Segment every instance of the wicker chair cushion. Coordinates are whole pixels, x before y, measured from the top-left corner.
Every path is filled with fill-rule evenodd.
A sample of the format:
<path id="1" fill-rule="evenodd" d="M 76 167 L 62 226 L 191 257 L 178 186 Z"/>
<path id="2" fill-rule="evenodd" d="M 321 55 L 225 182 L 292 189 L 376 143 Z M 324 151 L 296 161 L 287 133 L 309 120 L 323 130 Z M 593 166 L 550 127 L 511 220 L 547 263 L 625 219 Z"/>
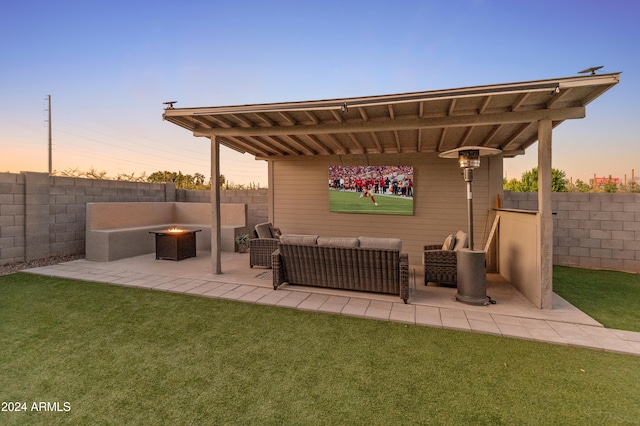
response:
<path id="1" fill-rule="evenodd" d="M 272 238 L 271 229 L 274 226 L 270 223 L 261 223 L 256 225 L 255 224 L 255 229 L 258 235 L 258 238 Z"/>
<path id="2" fill-rule="evenodd" d="M 455 244 L 455 238 L 453 235 L 449 235 L 445 240 L 442 247 L 442 250 L 451 250 L 454 248 Z"/>
<path id="3" fill-rule="evenodd" d="M 388 249 L 402 251 L 402 239 L 385 238 L 359 237 L 360 248 Z"/>
<path id="4" fill-rule="evenodd" d="M 322 237 L 317 238 L 317 244 L 321 246 L 349 247 L 353 247 L 355 248 L 359 247 L 359 240 L 356 238 L 338 238 Z"/>
<path id="5" fill-rule="evenodd" d="M 279 237 L 283 234 L 282 233 L 280 229 L 281 228 L 271 227 L 270 230 L 272 238 L 281 238 Z"/>
<path id="6" fill-rule="evenodd" d="M 299 244 L 310 245 L 308 244 L 314 245 L 317 243 L 318 235 L 304 235 L 288 234 L 284 234 L 280 237 L 280 241 L 285 244 Z"/>
<path id="7" fill-rule="evenodd" d="M 468 246 L 468 242 L 467 233 L 466 233 L 462 231 L 458 231 L 455 236 L 455 245 L 453 248 L 454 252 L 460 249 L 465 248 Z"/>

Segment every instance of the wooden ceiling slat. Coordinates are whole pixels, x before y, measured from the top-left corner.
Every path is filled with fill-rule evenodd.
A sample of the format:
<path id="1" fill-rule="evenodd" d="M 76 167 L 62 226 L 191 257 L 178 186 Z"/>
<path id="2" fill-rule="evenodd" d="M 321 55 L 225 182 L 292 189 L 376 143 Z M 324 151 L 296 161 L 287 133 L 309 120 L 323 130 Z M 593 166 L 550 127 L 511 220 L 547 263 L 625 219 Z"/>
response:
<path id="1" fill-rule="evenodd" d="M 309 111 L 305 111 L 306 116 L 310 119 L 313 124 L 319 124 L 320 122 L 318 118 L 311 112 Z"/>
<path id="2" fill-rule="evenodd" d="M 273 126 L 277 125 L 276 124 L 273 120 L 269 119 L 265 114 L 256 112 L 256 113 L 253 114 L 260 119 L 263 123 L 270 127 Z"/>
<path id="3" fill-rule="evenodd" d="M 450 103 L 447 114 L 448 116 L 452 116 L 456 106 L 457 100 L 456 98 L 453 98 Z"/>
<path id="4" fill-rule="evenodd" d="M 470 127 L 466 128 L 465 132 L 462 138 L 459 143 L 459 146 L 466 146 L 466 144 L 471 134 L 474 129 L 474 126 L 468 126 Z"/>
<path id="5" fill-rule="evenodd" d="M 207 117 L 216 122 L 221 126 L 224 128 L 233 128 L 233 123 L 226 119 L 222 117 L 216 115 L 212 115 Z M 194 117 L 194 119 L 199 118 L 201 117 Z"/>
<path id="6" fill-rule="evenodd" d="M 366 122 L 369 121 L 369 117 L 367 113 L 365 108 L 361 107 L 359 107 L 357 108 L 362 118 L 362 120 Z"/>
<path id="7" fill-rule="evenodd" d="M 331 110 L 331 112 L 334 117 L 338 123 L 343 123 L 344 121 L 344 120 L 341 114 L 337 113 L 339 112 L 335 110 Z"/>
<path id="8" fill-rule="evenodd" d="M 327 138 L 338 148 L 338 152 L 341 154 L 344 154 L 353 153 L 347 149 L 346 148 L 338 139 L 335 135 L 330 134 L 326 134 Z"/>
<path id="9" fill-rule="evenodd" d="M 363 146 L 360 142 L 355 134 L 351 133 L 348 134 L 348 135 L 351 140 L 358 148 L 360 150 L 364 153 L 365 152 L 366 152 Z"/>
<path id="10" fill-rule="evenodd" d="M 488 146 L 493 138 L 495 136 L 502 126 L 498 124 L 499 125 L 494 125 L 492 129 L 487 136 L 479 145 L 480 146 Z"/>
<path id="11" fill-rule="evenodd" d="M 197 116 L 193 116 L 192 118 L 194 122 L 198 122 L 198 123 L 203 125 L 204 127 L 208 129 L 212 129 L 213 127 L 213 125 L 204 117 Z"/>
<path id="12" fill-rule="evenodd" d="M 331 150 L 324 144 L 314 135 L 307 135 L 309 134 L 305 135 L 304 136 L 315 144 L 318 149 L 325 154 L 344 154 L 344 152 L 336 152 Z"/>
<path id="13" fill-rule="evenodd" d="M 384 149 L 379 140 L 377 133 L 373 132 L 370 132 L 370 134 L 379 153 L 384 153 Z"/>
<path id="14" fill-rule="evenodd" d="M 286 124 L 293 126 L 297 124 L 295 120 L 289 115 L 285 112 L 283 112 L 279 111 L 278 114 L 280 116 L 288 123 Z"/>
<path id="15" fill-rule="evenodd" d="M 517 138 L 530 126 L 534 123 L 525 123 L 517 129 L 517 131 L 510 136 L 500 147 L 499 149 L 504 150 L 502 151 L 508 150 L 506 151 L 510 150 L 510 145 L 514 143 Z"/>
<path id="16" fill-rule="evenodd" d="M 517 97 L 515 101 L 512 105 L 511 107 L 511 111 L 517 111 L 522 105 L 528 97 L 530 93 L 522 93 Z"/>
<path id="17" fill-rule="evenodd" d="M 308 147 L 294 136 L 284 135 L 283 138 L 285 138 L 290 141 L 290 143 L 297 147 L 307 155 L 316 155 L 317 153 Z"/>
<path id="18" fill-rule="evenodd" d="M 254 123 L 248 119 L 241 115 L 235 114 L 231 114 L 230 117 L 239 122 L 242 123 L 243 127 L 254 127 Z"/>
<path id="19" fill-rule="evenodd" d="M 283 152 L 275 149 L 272 146 L 265 144 L 258 140 L 252 139 L 248 142 L 244 141 L 243 138 L 237 137 L 225 137 L 221 140 L 228 140 L 242 147 L 247 151 L 255 155 L 259 154 L 263 156 L 273 155 L 274 154 L 279 155 L 283 155 Z"/>
<path id="20" fill-rule="evenodd" d="M 265 139 L 271 140 L 272 141 L 282 150 L 289 153 L 291 155 L 300 155 L 300 151 L 297 151 L 286 143 L 280 140 L 279 137 L 283 136 L 285 135 L 263 135 L 262 137 Z"/>
<path id="21" fill-rule="evenodd" d="M 443 127 L 442 130 L 438 143 L 437 150 L 437 152 L 442 152 L 444 144 L 447 131 L 448 128 L 447 127 Z"/>
<path id="22" fill-rule="evenodd" d="M 479 114 L 484 114 L 487 109 L 492 99 L 492 97 L 490 96 L 486 96 L 481 105 L 478 111 Z"/>
<path id="23" fill-rule="evenodd" d="M 397 130 L 395 130 L 393 131 L 397 149 L 397 152 L 400 153 L 402 152 L 402 148 L 400 139 L 399 134 Z"/>

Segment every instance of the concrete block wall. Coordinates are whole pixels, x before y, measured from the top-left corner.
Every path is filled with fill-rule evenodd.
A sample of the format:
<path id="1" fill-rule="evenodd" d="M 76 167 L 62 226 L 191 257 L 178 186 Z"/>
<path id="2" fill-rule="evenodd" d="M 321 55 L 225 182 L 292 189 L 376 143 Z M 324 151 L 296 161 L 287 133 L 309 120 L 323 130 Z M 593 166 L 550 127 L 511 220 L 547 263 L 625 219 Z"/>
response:
<path id="1" fill-rule="evenodd" d="M 220 203 L 242 203 L 247 205 L 247 224 L 246 228 L 238 232 L 247 233 L 253 230 L 256 224 L 268 221 L 268 189 L 258 189 L 254 190 L 223 190 L 220 194 Z M 195 191 L 177 190 L 179 201 L 209 203 L 210 201 L 210 195 L 209 191 Z"/>
<path id="2" fill-rule="evenodd" d="M 25 206 L 25 174 L 18 174 L 0 173 L 0 262 L 3 264 L 24 260 L 26 243 L 25 232 L 26 209 Z"/>
<path id="3" fill-rule="evenodd" d="M 23 172 L 18 174 L 8 173 L 0 173 L 0 265 L 10 263 L 36 260 L 54 256 L 84 254 L 85 248 L 86 202 L 159 202 L 172 201 L 195 202 L 210 202 L 210 191 L 196 191 L 176 190 L 174 183 L 147 183 L 50 176 L 46 173 Z M 221 202 L 232 203 L 244 203 L 248 204 L 247 231 L 253 228 L 256 224 L 267 220 L 267 189 L 252 191 L 222 191 Z"/>
<path id="4" fill-rule="evenodd" d="M 592 269 L 608 269 L 640 273 L 640 193 L 571 193 L 552 193 L 552 210 L 554 214 L 554 245 L 553 250 L 554 264 Z M 517 193 L 505 191 L 503 207 L 527 210 L 537 210 L 537 193 Z"/>
<path id="5" fill-rule="evenodd" d="M 86 202 L 133 201 L 175 201 L 176 192 L 174 184 L 160 184 L 73 178 L 50 176 L 46 173 L 23 172 L 18 174 L 0 173 L 0 264 L 37 260 L 53 256 L 83 254 L 85 249 Z"/>

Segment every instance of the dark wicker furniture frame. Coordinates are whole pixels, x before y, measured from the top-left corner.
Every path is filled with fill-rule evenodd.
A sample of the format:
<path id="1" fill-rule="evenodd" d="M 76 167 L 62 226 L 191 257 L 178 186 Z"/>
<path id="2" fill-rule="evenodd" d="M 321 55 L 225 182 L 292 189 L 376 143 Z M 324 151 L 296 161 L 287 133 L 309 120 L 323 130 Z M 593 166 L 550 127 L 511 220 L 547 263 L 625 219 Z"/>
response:
<path id="1" fill-rule="evenodd" d="M 257 266 L 261 266 L 271 268 L 272 266 L 272 254 L 278 247 L 280 239 L 268 238 L 255 238 L 249 240 L 250 263 L 250 267 Z"/>
<path id="2" fill-rule="evenodd" d="M 430 282 L 448 286 L 457 286 L 457 252 L 452 250 L 442 250 L 442 245 L 425 245 L 423 254 L 424 274 L 424 282 L 426 286 Z"/>
<path id="3" fill-rule="evenodd" d="M 409 296 L 408 273 L 408 255 L 397 250 L 293 244 L 285 244 L 281 243 L 272 255 L 273 277 L 273 285 L 275 290 L 285 282 L 296 285 L 304 285 L 349 290 L 372 292 L 398 295 L 406 304 Z"/>

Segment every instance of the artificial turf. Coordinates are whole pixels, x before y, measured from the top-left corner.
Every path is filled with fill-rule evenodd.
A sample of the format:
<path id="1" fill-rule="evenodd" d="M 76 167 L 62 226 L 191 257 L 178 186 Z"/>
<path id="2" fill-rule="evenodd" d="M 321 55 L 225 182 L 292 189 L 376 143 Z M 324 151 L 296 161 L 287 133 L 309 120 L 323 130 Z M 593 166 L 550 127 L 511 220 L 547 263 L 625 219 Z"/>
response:
<path id="1" fill-rule="evenodd" d="M 198 297 L 19 273 L 0 277 L 0 401 L 49 402 L 69 403 L 70 411 L 43 411 L 0 412 L 0 424 L 279 424 L 341 424 L 374 425 L 403 424 L 635 424 L 640 416 L 637 386 L 640 381 L 640 358 L 636 357 L 486 335 Z"/>

